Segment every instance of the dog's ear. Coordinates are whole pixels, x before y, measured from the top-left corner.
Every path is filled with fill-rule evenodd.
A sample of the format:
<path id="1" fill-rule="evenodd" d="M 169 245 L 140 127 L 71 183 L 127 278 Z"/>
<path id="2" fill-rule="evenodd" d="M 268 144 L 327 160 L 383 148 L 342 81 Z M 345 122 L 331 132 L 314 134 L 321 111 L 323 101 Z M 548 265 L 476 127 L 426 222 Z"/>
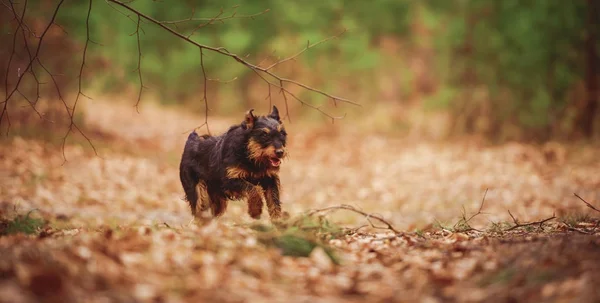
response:
<path id="1" fill-rule="evenodd" d="M 277 108 L 274 104 L 273 107 L 272 111 L 269 115 L 268 117 L 272 118 L 278 121 L 279 122 L 281 122 L 278 109 Z"/>
<path id="2" fill-rule="evenodd" d="M 253 113 L 254 109 L 251 109 L 247 111 L 245 115 L 245 122 L 244 120 L 245 128 L 248 129 L 252 129 L 256 120 L 256 118 Z"/>

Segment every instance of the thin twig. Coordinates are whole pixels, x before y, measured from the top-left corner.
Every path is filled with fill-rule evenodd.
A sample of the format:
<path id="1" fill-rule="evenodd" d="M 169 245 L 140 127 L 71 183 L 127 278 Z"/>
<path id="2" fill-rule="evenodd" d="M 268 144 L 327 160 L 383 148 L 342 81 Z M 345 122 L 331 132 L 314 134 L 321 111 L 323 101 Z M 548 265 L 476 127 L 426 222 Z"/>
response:
<path id="1" fill-rule="evenodd" d="M 486 188 L 486 190 L 482 199 L 479 209 L 477 213 L 472 215 L 468 220 L 467 218 L 467 223 L 476 216 L 482 213 L 482 210 L 484 206 L 486 197 L 487 196 L 488 188 Z"/>
<path id="2" fill-rule="evenodd" d="M 141 67 L 141 60 L 142 56 L 140 38 L 140 27 L 141 17 L 138 15 L 135 34 L 136 34 L 138 51 L 138 63 L 137 68 L 140 85 L 140 87 L 137 101 L 135 105 L 136 110 L 139 114 L 139 104 L 141 100 L 142 92 L 144 88 L 143 80 L 142 76 Z"/>
<path id="3" fill-rule="evenodd" d="M 131 20 L 134 24 L 136 24 L 136 20 L 135 20 L 129 15 L 124 13 L 114 6 L 107 0 L 105 0 L 108 5 L 114 10 Z M 143 28 L 141 28 L 143 33 L 145 34 Z"/>
<path id="4" fill-rule="evenodd" d="M 22 27 L 27 5 L 26 1 L 20 18 L 18 16 L 11 1 L 11 5 L 14 17 L 18 19 L 18 25 L 13 34 L 12 50 L 8 62 L 5 77 L 5 100 L 2 111 L 0 114 L 0 124 L 5 113 L 8 117 L 8 111 L 9 89 L 8 81 L 9 77 L 10 68 L 15 51 L 17 39 L 17 34 L 19 30 Z M 14 89 L 18 89 L 18 86 L 21 79 L 25 75 L 25 71 L 22 75 L 19 75 L 19 81 Z M 6 132 L 7 136 L 11 126 L 10 118 L 8 118 L 7 133 Z"/>
<path id="5" fill-rule="evenodd" d="M 506 230 L 506 231 L 510 231 L 518 228 L 527 227 L 525 226 L 539 225 L 541 228 L 543 224 L 544 223 L 551 220 L 552 220 L 556 218 L 555 214 L 551 217 L 538 221 L 531 222 L 525 223 L 519 223 L 517 219 L 513 216 L 509 209 L 508 212 L 513 221 L 515 225 L 507 229 Z"/>
<path id="6" fill-rule="evenodd" d="M 81 96 L 87 97 L 82 91 L 82 86 L 83 72 L 86 60 L 87 51 L 90 39 L 90 30 L 89 21 L 91 13 L 93 0 L 89 0 L 89 5 L 86 20 L 86 41 L 84 46 L 82 58 L 82 62 L 80 68 L 78 80 L 78 90 L 73 107 L 69 114 L 70 116 L 70 121 L 69 126 L 65 135 L 63 138 L 62 146 L 63 160 L 64 158 L 63 165 L 67 161 L 65 153 L 66 140 L 71 131 L 75 128 L 88 142 L 94 151 L 95 155 L 98 155 L 97 151 L 95 147 L 88 136 L 83 132 L 75 122 L 74 118 L 80 95 Z"/>
<path id="7" fill-rule="evenodd" d="M 286 95 L 286 91 L 284 87 L 284 85 L 282 81 L 280 81 L 280 93 L 282 94 L 284 101 L 286 112 L 286 117 L 290 123 L 292 123 L 290 114 L 289 113 L 289 109 L 288 100 Z M 270 92 L 270 88 L 271 84 L 268 82 L 267 82 L 269 86 L 269 94 Z"/>
<path id="8" fill-rule="evenodd" d="M 466 216 L 466 211 L 463 205 L 463 212 L 462 217 L 459 221 L 454 224 L 452 228 L 453 230 L 457 230 L 457 226 L 461 224 L 462 224 L 467 227 L 462 229 L 460 231 L 464 232 L 469 231 L 475 230 L 476 231 L 480 231 L 480 230 L 473 228 L 469 223 L 472 219 L 479 215 L 483 213 L 482 211 L 484 206 L 487 193 L 489 189 L 487 187 L 486 189 L 481 202 L 478 211 L 467 219 Z"/>
<path id="9" fill-rule="evenodd" d="M 267 108 L 271 109 L 272 107 L 272 105 L 273 101 L 272 103 L 271 91 L 271 87 L 270 83 L 267 83 L 268 89 L 268 94 L 265 98 L 265 100 L 268 99 L 269 101 L 269 107 Z"/>
<path id="10" fill-rule="evenodd" d="M 43 40 L 50 27 L 51 27 L 55 20 L 59 10 L 61 6 L 65 0 L 61 0 L 55 9 L 55 10 L 49 23 L 46 27 L 39 39 L 38 45 L 35 53 L 33 57 L 30 61 L 25 69 L 18 79 L 17 83 L 11 92 L 6 97 L 5 102 L 7 102 L 18 89 L 25 74 L 31 67 L 34 61 L 38 58 L 41 48 Z M 0 115 L 0 123 L 2 119 Z"/>
<path id="11" fill-rule="evenodd" d="M 600 210 L 595 207 L 591 204 L 589 203 L 581 197 L 576 193 L 573 194 L 588 206 L 588 207 L 598 212 L 600 212 Z"/>
<path id="12" fill-rule="evenodd" d="M 60 89 L 60 87 L 57 82 L 55 78 L 55 75 L 50 72 L 42 63 L 40 59 L 38 57 L 37 60 L 38 63 L 51 78 L 55 87 L 57 91 L 57 94 L 59 99 L 63 104 L 67 113 L 69 114 L 70 110 L 69 106 L 68 105 L 62 96 Z"/>
<path id="13" fill-rule="evenodd" d="M 36 99 L 33 103 L 23 94 L 19 92 L 28 102 L 31 106 L 33 110 L 37 113 L 40 119 L 52 122 L 41 115 L 35 106 L 36 106 L 40 98 L 40 86 L 41 84 L 36 74 L 33 64 L 30 70 L 33 77 L 36 83 Z M 26 48 L 29 60 L 33 60 L 33 55 L 30 49 L 28 40 L 25 31 L 26 31 L 24 26 L 21 27 L 21 32 L 25 48 Z M 22 18 L 24 18 L 24 13 L 26 9 L 27 5 L 27 0 L 24 0 L 24 9 Z M 11 2 L 10 4 L 13 9 L 13 12 L 15 12 L 13 3 Z"/>
<path id="14" fill-rule="evenodd" d="M 263 63 L 271 58 L 275 54 L 276 50 L 273 50 L 270 54 L 266 55 L 264 59 L 263 57 L 263 61 L 262 59 L 258 64 L 255 65 L 260 66 L 262 66 Z"/>
<path id="15" fill-rule="evenodd" d="M 265 70 L 269 70 L 279 65 L 288 61 L 293 60 L 311 48 L 312 48 L 333 39 L 338 38 L 346 32 L 345 28 L 343 31 L 338 34 L 324 39 L 315 43 L 311 44 L 310 45 L 310 41 L 308 42 L 306 47 L 297 53 L 291 56 L 284 59 L 278 61 L 272 64 L 265 68 Z"/>
<path id="16" fill-rule="evenodd" d="M 594 233 L 586 231 L 575 228 L 570 226 L 566 226 L 566 227 L 568 230 L 577 232 L 583 234 L 587 235 L 591 235 Z"/>
<path id="17" fill-rule="evenodd" d="M 198 30 L 203 27 L 211 24 L 217 20 L 223 13 L 223 11 L 221 8 L 220 12 L 216 16 L 209 20 L 205 23 L 198 24 L 191 32 L 187 37 L 188 38 L 189 38 Z M 234 14 L 235 16 L 235 11 Z"/>
<path id="18" fill-rule="evenodd" d="M 222 21 L 235 18 L 238 19 L 248 18 L 253 19 L 270 11 L 270 9 L 266 9 L 266 10 L 255 14 L 249 15 L 237 15 L 237 13 L 235 10 L 230 16 L 222 17 L 218 17 L 224 12 L 221 12 L 217 17 L 209 18 L 194 18 L 195 10 L 192 10 L 192 13 L 190 17 L 185 19 L 168 21 L 161 21 L 161 23 L 166 25 L 173 24 L 177 24 L 196 21 L 209 22 L 213 22 L 217 21 L 222 22 Z"/>
<path id="19" fill-rule="evenodd" d="M 205 107 L 205 121 L 203 125 L 206 125 L 206 128 L 209 135 L 211 134 L 210 131 L 208 123 L 208 113 L 209 111 L 207 93 L 207 83 L 208 79 L 205 68 L 204 63 L 204 56 L 203 51 L 204 50 L 200 49 L 200 60 L 203 77 L 204 83 L 203 95 L 203 99 Z"/>
<path id="20" fill-rule="evenodd" d="M 206 80 L 211 81 L 212 81 L 220 83 L 227 84 L 231 83 L 237 80 L 239 78 L 236 76 L 231 79 L 227 80 L 222 80 L 218 78 L 209 78 Z"/>
<path id="21" fill-rule="evenodd" d="M 388 221 L 384 219 L 381 215 L 377 214 L 373 214 L 367 213 L 354 207 L 350 205 L 343 204 L 341 205 L 328 207 L 309 211 L 306 215 L 311 216 L 315 214 L 325 212 L 329 212 L 335 210 L 346 210 L 360 214 L 365 216 L 371 227 L 379 229 L 386 229 L 391 231 L 397 234 L 403 233 L 394 228 L 392 224 Z M 374 219 L 386 225 L 385 227 L 376 226 L 370 219 Z"/>
<path id="22" fill-rule="evenodd" d="M 40 119 L 45 120 L 46 120 L 39 111 L 35 108 L 35 104 L 31 101 L 30 102 L 29 98 L 20 91 L 17 91 L 17 93 L 21 95 L 28 103 L 34 112 L 38 115 Z"/>

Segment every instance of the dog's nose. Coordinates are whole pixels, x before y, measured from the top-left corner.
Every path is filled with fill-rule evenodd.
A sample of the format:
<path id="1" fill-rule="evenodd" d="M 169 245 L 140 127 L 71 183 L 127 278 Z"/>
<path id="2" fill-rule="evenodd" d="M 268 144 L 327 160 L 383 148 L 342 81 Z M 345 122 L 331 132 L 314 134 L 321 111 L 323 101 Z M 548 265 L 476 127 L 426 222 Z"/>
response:
<path id="1" fill-rule="evenodd" d="M 276 156 L 280 158 L 283 157 L 284 153 L 284 150 L 282 149 L 277 149 L 275 152 Z"/>

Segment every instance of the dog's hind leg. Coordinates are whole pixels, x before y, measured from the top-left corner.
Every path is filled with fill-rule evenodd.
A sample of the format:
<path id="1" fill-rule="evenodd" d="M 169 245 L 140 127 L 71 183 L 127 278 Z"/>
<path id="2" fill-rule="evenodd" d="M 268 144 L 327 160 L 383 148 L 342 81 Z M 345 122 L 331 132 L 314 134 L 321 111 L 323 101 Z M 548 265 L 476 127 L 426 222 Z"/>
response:
<path id="1" fill-rule="evenodd" d="M 204 181 L 200 180 L 202 181 L 199 181 L 195 188 L 195 189 L 197 196 L 197 201 L 195 205 L 195 210 L 192 212 L 194 213 L 196 217 L 201 216 L 210 208 L 210 199 L 208 195 L 207 187 Z"/>
<path id="2" fill-rule="evenodd" d="M 183 189 L 184 189 L 186 201 L 189 203 L 191 212 L 193 216 L 195 216 L 197 207 L 198 197 L 197 185 L 199 181 L 199 179 L 195 173 L 188 167 L 182 165 L 180 172 L 180 178 Z"/>
<path id="3" fill-rule="evenodd" d="M 213 190 L 210 189 L 212 188 L 208 188 L 208 196 L 210 200 L 210 206 L 212 213 L 214 217 L 218 217 L 220 216 L 226 211 L 228 203 L 227 198 L 220 194 L 219 191 Z"/>

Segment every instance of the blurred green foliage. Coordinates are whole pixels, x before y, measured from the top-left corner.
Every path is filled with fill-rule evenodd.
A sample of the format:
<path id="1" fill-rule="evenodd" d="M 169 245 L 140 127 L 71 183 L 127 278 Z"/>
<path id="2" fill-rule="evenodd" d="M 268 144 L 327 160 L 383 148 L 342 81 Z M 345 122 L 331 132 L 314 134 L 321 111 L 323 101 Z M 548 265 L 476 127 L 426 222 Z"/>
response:
<path id="1" fill-rule="evenodd" d="M 311 70 L 311 78 L 302 77 L 302 82 L 310 82 L 325 90 L 361 95 L 363 104 L 376 103 L 379 99 L 377 70 L 397 70 L 394 82 L 403 97 L 419 90 L 419 77 L 405 64 L 415 55 L 430 61 L 427 73 L 433 78 L 434 88 L 421 94 L 420 104 L 426 108 L 449 110 L 453 115 L 453 129 L 467 132 L 482 131 L 499 137 L 502 126 L 509 124 L 543 137 L 557 130 L 558 126 L 573 126 L 573 105 L 585 79 L 586 63 L 584 53 L 586 33 L 591 30 L 586 20 L 587 1 L 456 0 L 388 0 L 366 1 L 357 0 L 299 1 L 262 0 L 180 1 L 174 2 L 138 0 L 128 4 L 160 21 L 187 19 L 195 11 L 195 18 L 228 17 L 235 13 L 237 17 L 198 27 L 208 21 L 182 22 L 168 26 L 186 35 L 195 32 L 190 38 L 201 44 L 223 47 L 257 64 L 269 54 L 282 58 L 297 52 L 306 46 L 307 41 L 313 43 L 346 30 L 343 36 L 302 54 L 301 62 Z M 159 96 L 165 103 L 177 103 L 198 97 L 204 88 L 199 50 L 149 22 L 142 22 L 140 41 L 142 52 L 141 69 L 148 92 Z M 136 34 L 137 16 L 106 2 L 95 0 L 90 21 L 90 37 L 102 45 L 90 44 L 90 57 L 107 59 L 110 67 L 95 74 L 96 82 L 102 82 L 103 90 L 116 91 L 138 84 L 138 45 Z M 248 79 L 257 77 L 248 69 L 227 57 L 204 50 L 205 65 L 209 78 L 225 80 L 237 78 L 233 83 L 208 82 L 218 91 L 228 93 L 247 90 Z M 85 20 L 88 1 L 69 1 L 59 13 L 58 23 L 68 30 L 70 38 L 82 42 L 86 35 Z M 47 16 L 55 1 L 31 0 L 32 15 Z M 385 53 L 380 42 L 383 37 L 394 39 L 401 44 L 400 50 Z M 257 14 L 268 9 L 266 13 L 248 19 L 240 16 Z M 344 83 L 345 90 L 334 83 Z M 314 102 L 322 101 L 312 94 Z M 600 21 L 594 25 L 600 30 Z"/>
<path id="2" fill-rule="evenodd" d="M 134 1 L 129 4 L 141 12 L 161 21 L 182 20 L 193 16 L 204 20 L 176 23 L 168 26 L 186 35 L 195 32 L 190 38 L 198 43 L 225 48 L 231 52 L 247 57 L 250 62 L 258 63 L 268 54 L 274 53 L 276 57 L 285 57 L 293 54 L 305 47 L 307 42 L 314 43 L 340 33 L 345 29 L 349 31 L 341 40 L 319 45 L 318 50 L 306 52 L 302 57 L 308 65 L 314 66 L 318 56 L 334 60 L 336 72 L 348 74 L 355 70 L 373 69 L 380 63 L 377 51 L 370 45 L 376 35 L 407 32 L 409 1 L 380 0 L 376 6 L 360 0 L 302 1 L 282 1 L 226 0 L 221 1 L 180 1 L 176 3 L 153 1 Z M 171 35 L 163 29 L 142 19 L 140 38 L 142 53 L 141 67 L 146 84 L 166 102 L 189 98 L 203 89 L 199 50 L 188 43 Z M 125 71 L 122 79 L 116 77 L 112 70 L 107 80 L 105 90 L 121 89 L 125 85 L 138 82 L 137 66 L 138 62 L 138 49 L 136 33 L 137 17 L 124 9 L 104 1 L 94 1 L 90 23 L 90 35 L 92 40 L 103 45 L 90 45 L 93 56 L 101 56 Z M 227 57 L 204 50 L 205 67 L 209 78 L 225 80 L 244 77 L 253 74 L 250 70 Z M 81 41 L 85 41 L 86 28 L 84 27 L 88 1 L 72 1 L 60 11 L 58 22 L 69 30 L 69 34 Z M 236 18 L 212 22 L 197 29 L 199 25 L 207 23 L 213 17 L 226 18 L 235 14 Z M 258 15 L 251 18 L 243 18 L 249 15 Z"/>
<path id="3" fill-rule="evenodd" d="M 495 1 L 473 0 L 451 1 L 454 5 L 442 5 L 442 1 L 431 0 L 429 6 L 436 9 L 440 17 L 432 26 L 443 29 L 436 46 L 438 55 L 450 58 L 444 66 L 449 72 L 443 81 L 462 91 L 451 104 L 456 115 L 467 110 L 490 120 L 489 132 L 498 132 L 501 123 L 510 123 L 529 130 L 536 137 L 548 137 L 558 122 L 567 118 L 569 106 L 579 101 L 569 96 L 577 92 L 577 85 L 583 85 L 586 66 L 585 53 L 585 38 L 590 28 L 586 26 L 588 4 L 584 1 L 525 1 L 513 0 Z M 485 101 L 476 97 L 474 92 L 482 88 L 486 91 Z M 600 23 L 595 23 L 596 31 L 600 30 Z"/>

